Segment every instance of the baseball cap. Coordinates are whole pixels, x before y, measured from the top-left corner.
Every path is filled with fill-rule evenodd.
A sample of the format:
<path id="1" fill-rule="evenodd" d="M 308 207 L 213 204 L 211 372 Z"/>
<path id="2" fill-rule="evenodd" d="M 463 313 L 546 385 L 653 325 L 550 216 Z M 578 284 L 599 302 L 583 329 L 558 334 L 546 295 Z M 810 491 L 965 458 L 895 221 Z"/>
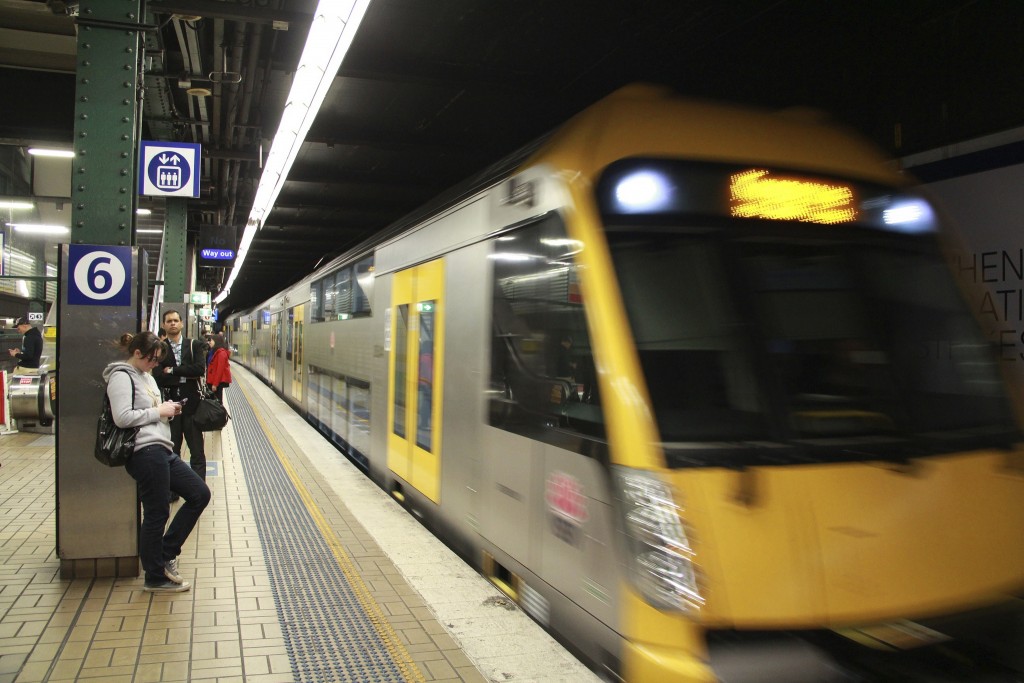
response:
<path id="1" fill-rule="evenodd" d="M 15 323 L 15 326 L 26 325 L 31 325 L 30 321 L 25 317 L 19 317 Z"/>

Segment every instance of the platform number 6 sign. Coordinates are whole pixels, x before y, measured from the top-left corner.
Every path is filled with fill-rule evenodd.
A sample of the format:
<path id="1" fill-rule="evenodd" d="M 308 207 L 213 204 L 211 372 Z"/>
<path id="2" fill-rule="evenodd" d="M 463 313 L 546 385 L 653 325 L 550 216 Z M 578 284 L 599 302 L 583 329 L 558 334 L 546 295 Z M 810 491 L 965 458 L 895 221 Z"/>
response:
<path id="1" fill-rule="evenodd" d="M 69 245 L 68 274 L 68 303 L 72 305 L 93 305 L 126 306 L 131 304 L 130 278 L 132 262 L 131 247 L 83 245 Z"/>

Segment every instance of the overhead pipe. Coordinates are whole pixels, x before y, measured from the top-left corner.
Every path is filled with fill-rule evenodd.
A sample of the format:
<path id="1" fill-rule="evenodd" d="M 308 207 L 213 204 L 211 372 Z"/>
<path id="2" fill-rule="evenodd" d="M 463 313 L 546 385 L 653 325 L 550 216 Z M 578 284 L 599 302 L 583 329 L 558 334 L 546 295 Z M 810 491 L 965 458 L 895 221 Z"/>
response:
<path id="1" fill-rule="evenodd" d="M 224 124 L 218 147 L 222 149 L 232 148 L 234 136 L 234 126 L 237 120 L 240 101 L 240 95 L 238 86 L 233 82 L 231 86 L 222 86 L 225 99 Z M 218 223 L 230 223 L 232 196 L 232 189 L 235 185 L 240 164 L 231 160 L 221 161 L 225 173 L 218 193 L 223 203 L 218 214 Z M 250 27 L 237 24 L 233 27 L 230 66 L 226 57 L 223 62 L 223 69 L 225 74 L 229 73 L 238 75 L 238 80 L 245 82 L 240 73 L 244 51 L 249 41 Z"/>
<path id="2" fill-rule="evenodd" d="M 240 109 L 238 123 L 230 132 L 232 145 L 232 149 L 238 150 L 244 146 L 245 139 L 244 127 L 249 125 L 254 90 L 264 29 L 260 26 L 249 26 L 250 39 L 247 47 L 248 55 Z M 249 164 L 241 161 L 236 166 L 236 171 L 232 178 L 229 198 L 227 224 L 234 225 L 234 217 L 238 199 L 238 185 L 240 177 L 249 170 Z"/>

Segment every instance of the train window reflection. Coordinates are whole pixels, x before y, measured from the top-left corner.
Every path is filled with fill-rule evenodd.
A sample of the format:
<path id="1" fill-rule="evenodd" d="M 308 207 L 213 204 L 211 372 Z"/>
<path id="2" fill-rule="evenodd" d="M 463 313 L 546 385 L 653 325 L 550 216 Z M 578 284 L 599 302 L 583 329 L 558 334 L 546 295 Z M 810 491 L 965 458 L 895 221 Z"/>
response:
<path id="1" fill-rule="evenodd" d="M 374 282 L 374 261 L 372 255 L 353 264 L 340 268 L 310 284 L 310 322 L 319 322 L 341 320 L 371 315 L 370 301 Z"/>
<path id="2" fill-rule="evenodd" d="M 611 235 L 616 269 L 648 391 L 663 440 L 670 442 L 680 441 L 765 438 L 769 432 L 747 340 L 741 334 L 741 320 L 734 301 L 728 294 L 724 267 L 712 243 L 667 235 L 633 235 L 628 237 Z"/>
<path id="3" fill-rule="evenodd" d="M 845 244 L 744 245 L 744 265 L 750 277 L 759 314 L 764 323 L 769 354 L 789 402 L 793 429 L 804 436 L 936 431 L 1010 423 L 993 356 L 974 325 L 942 263 L 918 252 Z M 943 340 L 950 353 L 944 356 L 930 352 L 930 340 Z"/>
<path id="4" fill-rule="evenodd" d="M 364 468 L 368 466 L 370 410 L 370 386 L 368 382 L 345 376 L 310 365 L 307 374 L 307 419 L 336 446 L 356 463 Z"/>
<path id="5" fill-rule="evenodd" d="M 514 240 L 494 240 L 493 265 L 493 328 L 489 422 L 494 426 L 571 449 L 586 450 L 582 437 L 604 438 L 604 422 L 596 380 L 595 366 L 580 293 L 578 269 L 571 256 L 580 249 L 579 243 L 568 239 L 561 219 L 555 215 L 517 231 Z"/>
<path id="6" fill-rule="evenodd" d="M 948 272 L 927 243 L 916 237 L 859 238 L 853 230 L 842 238 L 811 238 L 808 232 L 768 238 L 705 236 L 662 229 L 651 233 L 611 230 L 609 238 L 616 270 L 659 430 L 665 442 L 864 438 L 889 439 L 970 429 L 1003 429 L 1012 422 L 992 353 L 972 320 Z"/>

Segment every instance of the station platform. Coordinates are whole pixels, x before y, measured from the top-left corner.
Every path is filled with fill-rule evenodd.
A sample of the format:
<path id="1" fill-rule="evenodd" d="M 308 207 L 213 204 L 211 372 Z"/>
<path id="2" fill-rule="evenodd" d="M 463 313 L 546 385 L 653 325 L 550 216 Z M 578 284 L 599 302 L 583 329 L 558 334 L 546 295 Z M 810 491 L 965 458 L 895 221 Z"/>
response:
<path id="1" fill-rule="evenodd" d="M 143 578 L 61 579 L 56 547 L 54 436 L 23 432 L 0 435 L 0 683 L 83 681 L 199 681 L 276 683 L 313 681 L 592 682 L 598 678 L 482 577 L 421 526 L 260 381 L 233 364 L 233 384 L 224 394 L 233 419 L 221 434 L 207 434 L 208 479 L 214 497 L 180 555 L 180 572 L 192 585 L 190 592 L 154 595 L 143 591 Z M 128 477 L 122 469 L 111 469 L 110 477 Z M 96 491 L 96 505 L 102 505 L 103 491 Z"/>

